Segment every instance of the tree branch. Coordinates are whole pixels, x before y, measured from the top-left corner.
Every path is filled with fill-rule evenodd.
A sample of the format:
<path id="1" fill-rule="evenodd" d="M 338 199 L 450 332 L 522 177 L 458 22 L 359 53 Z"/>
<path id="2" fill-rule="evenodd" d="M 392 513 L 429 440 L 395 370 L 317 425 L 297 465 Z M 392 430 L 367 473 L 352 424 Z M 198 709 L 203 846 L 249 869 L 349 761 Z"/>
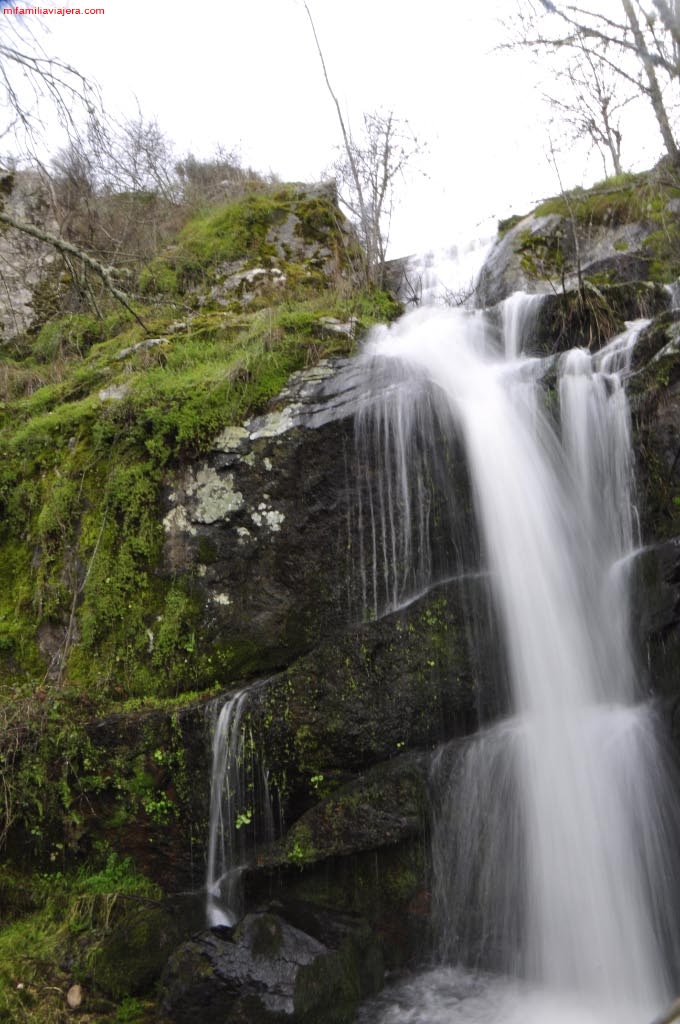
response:
<path id="1" fill-rule="evenodd" d="M 131 306 L 127 295 L 115 286 L 110 270 L 83 250 L 72 244 L 28 222 L 19 220 L 0 210 L 0 222 L 11 228 L 35 238 L 51 246 L 62 253 L 76 258 L 85 266 L 99 276 L 109 292 L 134 318 L 148 334 L 148 328 L 144 322 Z"/>

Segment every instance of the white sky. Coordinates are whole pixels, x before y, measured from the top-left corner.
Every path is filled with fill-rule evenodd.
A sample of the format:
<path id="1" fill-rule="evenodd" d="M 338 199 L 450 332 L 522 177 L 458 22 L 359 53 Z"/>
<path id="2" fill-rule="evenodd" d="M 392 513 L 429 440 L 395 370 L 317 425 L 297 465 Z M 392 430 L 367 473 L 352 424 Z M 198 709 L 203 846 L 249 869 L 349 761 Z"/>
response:
<path id="1" fill-rule="evenodd" d="M 448 245 L 479 233 L 480 223 L 529 210 L 539 199 L 560 190 L 556 175 L 548 160 L 544 111 L 537 82 L 539 73 L 524 53 L 500 53 L 496 48 L 504 34 L 498 19 L 513 12 L 513 0 L 419 0 L 417 4 L 394 0 L 309 0 L 332 83 L 348 118 L 358 125 L 362 111 L 393 109 L 428 147 L 417 163 L 422 170 L 403 184 L 392 227 L 391 256 Z M 301 0 L 164 0 L 86 0 L 106 7 L 104 16 L 41 17 L 51 30 L 44 47 L 99 82 L 109 111 L 134 115 L 137 101 L 146 119 L 155 117 L 180 154 L 189 150 L 206 157 L 217 143 L 238 148 L 244 162 L 262 171 L 272 170 L 285 180 L 318 180 L 332 161 L 340 137 L 335 112 L 324 82 L 311 31 Z M 570 153 L 560 157 L 563 185 L 585 184 L 603 176 L 601 162 Z M 638 147 L 636 166 L 650 166 L 659 155 L 655 136 L 647 148 Z"/>

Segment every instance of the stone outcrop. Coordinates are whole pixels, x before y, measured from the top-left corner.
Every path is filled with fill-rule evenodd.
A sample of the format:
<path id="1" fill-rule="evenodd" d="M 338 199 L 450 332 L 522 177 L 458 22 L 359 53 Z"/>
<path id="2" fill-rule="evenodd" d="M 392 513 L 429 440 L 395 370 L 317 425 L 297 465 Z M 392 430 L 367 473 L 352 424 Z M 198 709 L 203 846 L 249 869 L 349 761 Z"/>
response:
<path id="1" fill-rule="evenodd" d="M 2 288 L 0 292 L 0 340 L 12 338 L 20 334 L 30 326 L 35 317 L 34 300 L 36 290 L 46 279 L 55 258 L 55 251 L 46 244 L 12 229 L 0 230 L 0 270 L 2 277 Z M 4 200 L 6 212 L 16 219 L 42 224 L 47 231 L 55 231 L 57 226 L 49 212 L 50 208 L 46 186 L 38 173 L 31 171 L 20 171 L 13 175 L 13 187 L 9 196 Z"/>
<path id="2" fill-rule="evenodd" d="M 220 928 L 196 936 L 173 953 L 163 977 L 160 1021 L 187 1024 L 199 1018 L 207 1024 L 247 1024 L 284 1024 L 288 1021 L 303 1021 L 307 1024 L 350 1024 L 360 1000 L 374 994 L 382 985 L 384 970 L 380 948 L 366 923 L 352 916 L 323 911 L 313 905 L 293 904 L 279 906 L 277 912 L 258 912 L 247 915 L 232 933 Z"/>
<path id="3" fill-rule="evenodd" d="M 357 400 L 357 378 L 349 363 L 326 362 L 295 377 L 267 414 L 223 431 L 214 441 L 211 452 L 197 464 L 187 465 L 170 481 L 166 492 L 164 569 L 174 574 L 191 574 L 202 605 L 201 640 L 211 645 L 225 676 L 237 679 L 283 667 L 326 635 L 338 631 L 350 616 L 347 588 L 350 540 L 347 524 L 349 505 L 347 474 L 352 457 L 352 416 Z"/>
<path id="4" fill-rule="evenodd" d="M 677 201 L 662 172 L 657 176 L 654 171 L 647 175 L 629 176 L 603 183 L 588 191 L 577 189 L 546 201 L 526 217 L 513 219 L 501 225 L 503 232 L 490 253 L 478 280 L 478 305 L 494 305 L 516 291 L 547 293 L 575 289 L 588 280 L 597 285 L 671 279 L 677 267 L 677 240 L 674 226 Z"/>

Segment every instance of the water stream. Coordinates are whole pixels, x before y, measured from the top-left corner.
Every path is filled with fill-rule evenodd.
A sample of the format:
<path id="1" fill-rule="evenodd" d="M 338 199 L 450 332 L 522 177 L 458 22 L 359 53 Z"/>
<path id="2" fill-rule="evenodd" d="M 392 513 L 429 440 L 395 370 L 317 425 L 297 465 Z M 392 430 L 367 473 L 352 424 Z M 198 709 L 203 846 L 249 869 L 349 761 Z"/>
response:
<path id="1" fill-rule="evenodd" d="M 679 836 L 673 775 L 651 704 L 644 701 L 630 639 L 629 576 L 636 544 L 629 410 L 622 381 L 641 323 L 636 323 L 595 356 L 578 349 L 552 360 L 522 355 L 538 307 L 535 299 L 516 296 L 505 305 L 500 328 L 485 313 L 432 308 L 418 310 L 374 333 L 366 351 L 367 403 L 359 422 L 360 444 L 375 446 L 383 479 L 365 513 L 364 590 L 374 615 L 403 602 L 437 576 L 476 569 L 487 582 L 510 688 L 507 713 L 470 739 L 443 749 L 432 770 L 438 806 L 433 838 L 433 899 L 440 966 L 401 984 L 361 1011 L 361 1022 L 432 1024 L 460 1022 L 650 1022 L 676 994 L 680 961 L 676 852 Z M 468 502 L 476 519 L 465 552 L 453 537 L 441 537 L 442 518 L 451 526 Z M 456 452 L 466 461 L 466 479 L 452 470 Z M 433 518 L 433 507 L 450 510 Z"/>
<path id="2" fill-rule="evenodd" d="M 275 836 L 274 816 L 266 769 L 257 754 L 251 732 L 245 719 L 251 692 L 243 689 L 230 696 L 222 703 L 215 703 L 210 710 L 212 718 L 212 755 L 209 828 L 205 890 L 206 896 L 206 922 L 209 927 L 235 925 L 243 913 L 242 875 L 248 859 L 258 841 L 270 842 Z"/>

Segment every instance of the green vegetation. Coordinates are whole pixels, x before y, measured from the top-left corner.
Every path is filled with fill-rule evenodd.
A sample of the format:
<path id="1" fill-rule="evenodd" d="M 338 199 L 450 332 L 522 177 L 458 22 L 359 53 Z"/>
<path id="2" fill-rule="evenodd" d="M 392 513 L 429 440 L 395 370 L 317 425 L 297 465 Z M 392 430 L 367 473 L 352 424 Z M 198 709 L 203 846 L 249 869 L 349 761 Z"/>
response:
<path id="1" fill-rule="evenodd" d="M 611 177 L 596 184 L 589 189 L 577 188 L 543 202 L 533 211 L 537 217 L 555 214 L 566 217 L 574 216 L 578 223 L 583 224 L 616 226 L 625 223 L 647 219 L 665 205 L 669 196 L 669 190 L 655 181 L 654 177 L 645 172 L 638 174 L 628 173 Z"/>
<path id="2" fill-rule="evenodd" d="M 533 213 L 537 216 L 558 215 L 575 224 L 581 229 L 602 226 L 614 228 L 638 222 L 648 225 L 651 230 L 643 245 L 644 254 L 649 258 L 650 266 L 647 276 L 649 280 L 665 283 L 675 279 L 680 272 L 680 227 L 675 206 L 680 202 L 680 179 L 663 164 L 649 172 L 621 174 L 607 179 L 586 190 L 578 188 L 549 199 L 540 204 Z M 540 260 L 524 268 L 541 277 L 560 276 L 565 256 L 560 254 L 557 265 L 550 258 L 543 267 Z M 532 239 L 531 244 L 533 250 L 540 246 L 540 242 L 549 249 L 561 248 L 552 233 L 540 240 Z M 629 246 L 624 240 L 615 245 L 618 251 L 625 252 Z"/>
<path id="3" fill-rule="evenodd" d="M 114 710 L 186 707 L 244 671 L 257 654 L 233 636 L 218 646 L 204 636 L 202 604 L 190 573 L 177 577 L 163 569 L 162 493 L 172 472 L 208 450 L 218 432 L 264 410 L 293 372 L 353 349 L 355 339 L 323 329 L 323 317 L 354 322 L 356 336 L 376 321 L 396 316 L 401 307 L 385 293 L 352 286 L 352 239 L 331 197 L 294 186 L 279 186 L 197 214 L 141 272 L 136 310 L 146 329 L 125 310 L 103 308 L 101 318 L 80 314 L 53 315 L 0 352 L 0 845 L 12 832 L 20 837 L 19 848 L 42 865 L 60 866 L 91 853 L 93 838 L 83 826 L 94 805 L 102 808 L 102 829 L 150 828 L 162 833 L 185 825 L 188 791 L 181 736 L 167 736 L 162 763 L 153 757 L 159 737 L 128 736 L 126 749 L 96 747 L 85 724 Z M 245 292 L 224 278 L 251 268 L 264 271 Z"/>
<path id="4" fill-rule="evenodd" d="M 88 1020 L 137 1023 L 153 1020 L 148 993 L 160 970 L 158 951 L 152 965 L 144 942 L 152 941 L 163 950 L 168 942 L 159 936 L 160 911 L 160 890 L 134 871 L 131 863 L 111 855 L 99 869 L 82 869 L 68 875 L 60 873 L 23 875 L 4 868 L 0 893 L 0 1021 L 51 1024 L 69 1019 L 66 994 L 73 985 L 80 985 Z M 107 955 L 105 968 L 103 955 L 120 934 L 126 934 L 127 952 L 116 959 Z M 150 925 L 155 922 L 155 934 L 140 925 L 140 908 Z M 141 989 L 147 989 L 147 998 L 141 998 Z"/>
<path id="5" fill-rule="evenodd" d="M 324 264 L 330 256 L 345 264 L 359 260 L 358 248 L 345 228 L 338 209 L 328 195 L 312 194 L 300 186 L 288 185 L 245 195 L 238 201 L 209 209 L 190 220 L 180 232 L 175 245 L 153 259 L 140 273 L 140 288 L 144 295 L 183 295 L 198 287 L 204 287 L 227 273 L 241 272 L 250 268 L 275 269 L 285 280 L 287 294 L 300 296 L 324 282 Z"/>

